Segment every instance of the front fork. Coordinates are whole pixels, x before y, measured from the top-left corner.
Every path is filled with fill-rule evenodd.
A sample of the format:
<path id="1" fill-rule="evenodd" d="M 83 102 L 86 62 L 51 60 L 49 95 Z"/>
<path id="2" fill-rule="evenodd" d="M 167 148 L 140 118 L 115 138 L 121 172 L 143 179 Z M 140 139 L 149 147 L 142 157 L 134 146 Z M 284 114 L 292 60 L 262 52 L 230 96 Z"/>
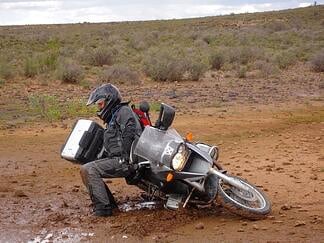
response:
<path id="1" fill-rule="evenodd" d="M 245 186 L 242 182 L 234 177 L 228 176 L 225 174 L 221 172 L 214 169 L 215 168 L 210 168 L 209 173 L 209 174 L 213 174 L 219 177 L 220 178 L 224 181 L 233 186 L 242 190 L 249 191 L 249 187 Z"/>
<path id="2" fill-rule="evenodd" d="M 214 169 L 215 168 L 210 168 L 209 172 L 206 174 L 213 174 L 215 175 L 227 183 L 237 188 L 242 190 L 249 191 L 249 187 L 245 186 L 241 181 L 233 177 L 226 175 L 226 174 Z M 201 184 L 197 182 L 191 181 L 187 179 L 185 179 L 186 182 L 199 191 L 204 192 L 205 192 L 204 186 Z"/>

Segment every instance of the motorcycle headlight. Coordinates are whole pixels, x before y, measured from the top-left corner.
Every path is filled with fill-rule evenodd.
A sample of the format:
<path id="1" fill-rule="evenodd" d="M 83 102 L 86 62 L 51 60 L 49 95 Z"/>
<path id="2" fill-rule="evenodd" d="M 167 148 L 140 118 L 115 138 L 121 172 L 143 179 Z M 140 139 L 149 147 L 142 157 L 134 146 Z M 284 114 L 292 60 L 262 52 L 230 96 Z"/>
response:
<path id="1" fill-rule="evenodd" d="M 177 153 L 175 155 L 172 160 L 172 167 L 174 170 L 181 171 L 184 167 L 188 158 L 188 154 L 189 154 L 187 147 L 183 144 L 181 144 L 178 149 Z"/>

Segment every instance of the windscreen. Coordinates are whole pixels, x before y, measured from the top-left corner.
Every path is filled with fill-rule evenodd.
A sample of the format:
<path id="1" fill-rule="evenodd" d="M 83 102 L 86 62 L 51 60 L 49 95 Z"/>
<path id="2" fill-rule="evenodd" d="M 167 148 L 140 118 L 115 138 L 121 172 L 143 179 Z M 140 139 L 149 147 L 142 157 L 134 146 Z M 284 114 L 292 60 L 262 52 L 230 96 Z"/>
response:
<path id="1" fill-rule="evenodd" d="M 155 163 L 160 163 L 169 164 L 172 158 L 177 151 L 179 144 L 184 143 L 182 137 L 177 133 L 175 129 L 171 128 L 166 131 L 162 131 L 154 127 L 146 126 L 144 130 L 139 139 L 134 151 L 135 154 L 145 159 Z"/>

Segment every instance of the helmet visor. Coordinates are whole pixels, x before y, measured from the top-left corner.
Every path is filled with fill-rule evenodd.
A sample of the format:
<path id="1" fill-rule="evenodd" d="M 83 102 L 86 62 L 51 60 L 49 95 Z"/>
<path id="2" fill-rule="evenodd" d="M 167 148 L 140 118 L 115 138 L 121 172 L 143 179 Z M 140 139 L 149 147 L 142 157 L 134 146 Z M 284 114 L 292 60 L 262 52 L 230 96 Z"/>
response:
<path id="1" fill-rule="evenodd" d="M 94 104 L 96 101 L 96 96 L 95 91 L 92 91 L 86 104 L 86 106 L 88 106 Z"/>

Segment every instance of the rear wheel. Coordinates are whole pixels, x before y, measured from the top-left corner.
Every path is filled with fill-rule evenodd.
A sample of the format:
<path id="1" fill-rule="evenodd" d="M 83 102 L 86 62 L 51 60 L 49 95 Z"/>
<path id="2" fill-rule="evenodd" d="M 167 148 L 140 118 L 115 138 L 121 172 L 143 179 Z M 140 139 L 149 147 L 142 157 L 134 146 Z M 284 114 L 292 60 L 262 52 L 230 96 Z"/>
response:
<path id="1" fill-rule="evenodd" d="M 221 179 L 219 181 L 219 187 L 218 191 L 217 202 L 230 211 L 241 216 L 252 219 L 257 219 L 264 218 L 271 210 L 271 206 L 270 202 L 263 192 L 255 186 L 242 179 L 238 177 L 233 177 L 248 188 L 248 190 L 243 190 L 235 187 L 227 183 Z"/>

